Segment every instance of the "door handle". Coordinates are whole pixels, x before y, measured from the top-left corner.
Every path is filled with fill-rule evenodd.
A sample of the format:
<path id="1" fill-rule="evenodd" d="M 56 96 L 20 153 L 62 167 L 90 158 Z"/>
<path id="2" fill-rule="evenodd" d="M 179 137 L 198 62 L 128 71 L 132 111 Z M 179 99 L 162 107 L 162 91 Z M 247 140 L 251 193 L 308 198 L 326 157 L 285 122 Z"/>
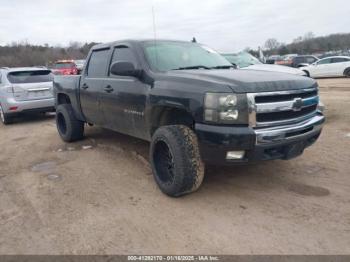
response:
<path id="1" fill-rule="evenodd" d="M 85 82 L 82 86 L 82 90 L 83 89 L 85 90 L 89 88 L 87 84 Z"/>
<path id="2" fill-rule="evenodd" d="M 114 89 L 109 85 L 104 88 L 105 92 L 110 93 L 114 91 Z"/>

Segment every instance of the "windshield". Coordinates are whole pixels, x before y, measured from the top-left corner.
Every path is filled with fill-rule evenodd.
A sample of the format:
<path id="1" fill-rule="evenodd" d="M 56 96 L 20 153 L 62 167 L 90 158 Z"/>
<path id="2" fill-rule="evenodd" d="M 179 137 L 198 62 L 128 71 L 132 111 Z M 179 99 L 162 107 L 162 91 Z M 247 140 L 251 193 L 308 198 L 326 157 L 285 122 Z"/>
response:
<path id="1" fill-rule="evenodd" d="M 19 84 L 20 83 L 32 83 L 49 82 L 53 81 L 53 77 L 50 70 L 37 70 L 35 71 L 25 71 L 13 72 L 9 73 L 7 77 L 10 82 Z"/>
<path id="2" fill-rule="evenodd" d="M 146 58 L 148 62 L 153 70 L 166 71 L 180 69 L 198 69 L 202 68 L 209 69 L 217 67 L 220 68 L 230 68 L 231 64 L 223 57 L 215 51 L 205 46 L 196 43 L 188 42 L 162 41 L 150 41 L 144 43 L 144 47 Z"/>
<path id="3" fill-rule="evenodd" d="M 233 54 L 223 54 L 224 57 L 231 63 L 236 65 L 240 68 L 249 67 L 247 66 L 258 64 L 262 64 L 257 58 L 250 54 L 246 52 L 239 52 L 241 53 Z"/>
<path id="4" fill-rule="evenodd" d="M 74 63 L 56 63 L 54 66 L 55 69 L 59 69 L 72 68 L 74 67 Z"/>

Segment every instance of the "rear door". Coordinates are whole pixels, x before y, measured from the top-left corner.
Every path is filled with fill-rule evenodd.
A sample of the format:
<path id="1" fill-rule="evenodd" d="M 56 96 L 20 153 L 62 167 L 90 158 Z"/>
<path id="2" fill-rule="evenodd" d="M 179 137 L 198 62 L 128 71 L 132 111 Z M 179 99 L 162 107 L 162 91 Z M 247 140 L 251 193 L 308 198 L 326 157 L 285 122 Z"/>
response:
<path id="1" fill-rule="evenodd" d="M 345 63 L 350 61 L 346 58 L 340 57 L 333 57 L 331 63 L 331 69 L 332 75 L 337 76 L 343 76 L 344 74 L 344 70 L 346 69 L 347 65 L 347 63 Z"/>
<path id="2" fill-rule="evenodd" d="M 89 59 L 86 70 L 85 70 L 80 83 L 80 100 L 82 111 L 87 121 L 87 122 L 99 125 L 104 125 L 105 121 L 104 119 L 100 102 L 100 95 L 103 90 L 103 86 L 106 79 L 107 71 L 110 55 L 110 48 L 103 48 L 105 49 L 93 50 Z"/>
<path id="3" fill-rule="evenodd" d="M 105 83 L 103 94 L 101 96 L 101 103 L 106 121 L 107 126 L 116 131 L 141 138 L 146 138 L 144 112 L 145 111 L 146 95 L 149 86 L 142 82 L 138 78 L 130 76 L 117 76 L 109 74 L 108 79 Z M 124 45 L 119 45 L 114 48 L 110 66 L 115 62 L 130 62 L 134 64 L 135 68 L 139 68 L 139 64 L 138 60 L 130 46 Z"/>
<path id="4" fill-rule="evenodd" d="M 8 81 L 12 84 L 10 89 L 12 92 L 16 101 L 24 101 L 39 100 L 44 99 L 53 98 L 53 78 L 52 74 L 50 70 L 25 70 L 21 71 L 13 71 L 8 73 L 7 76 Z"/>

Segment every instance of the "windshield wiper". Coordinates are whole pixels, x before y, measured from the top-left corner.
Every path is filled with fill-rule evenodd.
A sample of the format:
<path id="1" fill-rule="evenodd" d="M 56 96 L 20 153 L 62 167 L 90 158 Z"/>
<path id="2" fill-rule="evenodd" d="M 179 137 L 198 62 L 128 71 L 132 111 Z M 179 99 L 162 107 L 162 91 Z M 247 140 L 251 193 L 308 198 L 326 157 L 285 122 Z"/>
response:
<path id="1" fill-rule="evenodd" d="M 219 66 L 211 67 L 211 69 L 225 69 L 236 68 L 232 65 L 221 65 Z"/>
<path id="2" fill-rule="evenodd" d="M 195 69 L 210 69 L 209 67 L 201 65 L 196 65 L 196 66 L 180 67 L 172 70 L 180 70 Z"/>

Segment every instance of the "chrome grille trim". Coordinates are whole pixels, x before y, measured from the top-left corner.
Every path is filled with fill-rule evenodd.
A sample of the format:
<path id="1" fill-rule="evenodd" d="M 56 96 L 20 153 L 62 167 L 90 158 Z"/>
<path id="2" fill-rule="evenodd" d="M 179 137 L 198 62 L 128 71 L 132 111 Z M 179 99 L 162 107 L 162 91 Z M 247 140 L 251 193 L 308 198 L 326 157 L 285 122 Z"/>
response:
<path id="1" fill-rule="evenodd" d="M 299 111 L 303 109 L 308 107 L 317 105 L 319 102 L 319 97 L 310 92 L 317 92 L 317 88 L 308 88 L 306 89 L 295 90 L 285 91 L 267 92 L 257 93 L 248 93 L 247 96 L 248 104 L 249 122 L 249 126 L 256 128 L 283 125 L 291 124 L 306 120 L 307 119 L 312 117 L 317 114 L 317 110 L 311 113 L 293 118 L 289 118 L 284 120 L 271 121 L 267 122 L 268 121 L 261 122 L 257 121 L 257 115 L 260 114 L 284 112 L 288 113 L 288 111 L 293 112 Z M 282 95 L 295 95 L 295 97 L 287 99 L 284 101 L 280 101 L 272 102 L 256 103 L 256 97 L 271 96 L 279 96 Z M 310 97 L 298 98 L 297 94 L 304 94 L 310 93 Z M 295 104 L 298 103 L 298 106 Z"/>

